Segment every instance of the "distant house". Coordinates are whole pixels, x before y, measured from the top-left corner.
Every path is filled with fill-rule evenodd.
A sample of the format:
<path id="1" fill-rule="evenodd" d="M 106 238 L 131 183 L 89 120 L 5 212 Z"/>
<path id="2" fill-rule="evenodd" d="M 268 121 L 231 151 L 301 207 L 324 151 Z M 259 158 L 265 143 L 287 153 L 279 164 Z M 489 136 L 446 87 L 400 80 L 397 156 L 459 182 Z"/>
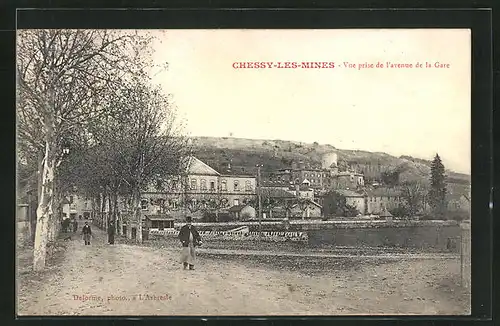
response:
<path id="1" fill-rule="evenodd" d="M 148 215 L 150 216 L 146 216 L 146 227 L 149 229 L 156 230 L 173 229 L 174 227 L 174 219 L 171 217 L 167 215 Z"/>
<path id="2" fill-rule="evenodd" d="M 317 218 L 321 217 L 322 213 L 322 206 L 315 202 L 311 200 L 305 200 L 298 203 L 296 203 L 292 206 L 291 211 L 291 216 L 297 218 Z"/>
<path id="3" fill-rule="evenodd" d="M 339 189 L 335 191 L 346 198 L 346 204 L 355 207 L 359 213 L 364 214 L 366 213 L 365 196 L 365 195 L 356 192 L 351 190 Z"/>
<path id="4" fill-rule="evenodd" d="M 68 198 L 64 197 L 61 203 L 62 213 L 62 220 L 70 218 L 71 206 L 71 202 Z M 76 218 L 76 215 L 73 216 Z"/>
<path id="5" fill-rule="evenodd" d="M 447 205 L 449 210 L 453 211 L 457 211 L 470 212 L 470 201 L 467 196 L 463 195 L 462 195 L 458 198 L 453 198 L 448 200 Z"/>
<path id="6" fill-rule="evenodd" d="M 237 220 L 243 220 L 254 219 L 256 216 L 256 209 L 249 205 L 236 205 L 234 206 L 233 206 L 228 210 L 232 217 Z"/>
<path id="7" fill-rule="evenodd" d="M 470 186 L 465 186 L 457 184 L 449 184 L 447 188 L 446 201 L 447 201 L 448 209 L 458 211 L 470 212 Z"/>
<path id="8" fill-rule="evenodd" d="M 390 210 L 397 207 L 404 202 L 401 192 L 397 189 L 393 188 L 376 188 L 372 189 L 366 189 L 366 200 L 367 208 L 366 213 L 371 214 L 379 214 L 385 210 L 383 209 Z"/>
<path id="9" fill-rule="evenodd" d="M 151 185 L 143 194 L 141 205 L 144 214 L 150 214 L 167 213 L 178 219 L 183 219 L 186 213 L 196 218 L 200 218 L 206 212 L 214 213 L 233 206 L 244 205 L 254 200 L 256 196 L 256 176 L 241 174 L 241 170 L 236 173 L 228 168 L 223 175 L 204 162 L 194 156 L 187 156 L 182 161 L 183 170 L 182 175 L 170 175 L 164 183 L 159 180 L 156 186 Z"/>
<path id="10" fill-rule="evenodd" d="M 390 220 L 394 217 L 393 216 L 387 209 L 388 208 L 383 208 L 379 215 L 380 217 L 385 219 Z"/>
<path id="11" fill-rule="evenodd" d="M 340 172 L 336 175 L 335 176 L 335 186 L 336 188 L 345 189 L 356 189 L 356 188 L 364 186 L 364 175 L 360 173 L 347 171 L 345 172 Z"/>
<path id="12" fill-rule="evenodd" d="M 289 188 L 289 191 L 294 194 L 297 198 L 303 198 L 307 199 L 314 200 L 314 189 L 310 187 L 308 183 L 304 182 L 308 180 L 304 180 L 303 184 L 301 185 L 296 185 Z"/>

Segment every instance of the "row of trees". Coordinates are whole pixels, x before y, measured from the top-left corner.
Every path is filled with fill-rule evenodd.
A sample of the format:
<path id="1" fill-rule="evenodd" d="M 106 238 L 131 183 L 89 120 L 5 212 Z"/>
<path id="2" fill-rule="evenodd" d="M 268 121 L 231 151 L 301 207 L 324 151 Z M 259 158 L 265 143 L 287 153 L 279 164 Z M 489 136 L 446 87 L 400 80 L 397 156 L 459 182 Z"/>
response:
<path id="1" fill-rule="evenodd" d="M 34 250 L 34 270 L 44 269 L 47 242 L 55 239 L 60 223 L 57 212 L 64 197 L 76 188 L 94 200 L 96 206 L 102 206 L 105 200 L 111 200 L 116 208 L 118 195 L 130 196 L 131 207 L 138 216 L 141 190 L 161 175 L 180 172 L 180 158 L 188 148 L 175 117 L 175 112 L 161 89 L 151 83 L 152 63 L 152 43 L 155 37 L 149 33 L 100 30 L 20 30 L 17 39 L 17 70 L 18 98 L 17 105 L 18 127 L 18 159 L 24 164 L 37 167 L 39 174 L 38 206 Z"/>

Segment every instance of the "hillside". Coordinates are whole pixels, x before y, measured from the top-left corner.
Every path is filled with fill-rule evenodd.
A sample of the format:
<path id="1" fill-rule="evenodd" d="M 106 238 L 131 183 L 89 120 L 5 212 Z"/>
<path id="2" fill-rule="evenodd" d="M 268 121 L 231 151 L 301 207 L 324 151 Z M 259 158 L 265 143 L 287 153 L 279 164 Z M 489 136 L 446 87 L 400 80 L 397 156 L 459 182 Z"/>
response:
<path id="1" fill-rule="evenodd" d="M 221 172 L 226 169 L 227 163 L 231 163 L 232 170 L 254 175 L 257 164 L 262 164 L 263 176 L 278 169 L 290 168 L 293 161 L 301 161 L 311 166 L 319 166 L 322 155 L 333 151 L 337 153 L 339 163 L 343 161 L 357 166 L 359 170 L 364 172 L 367 178 L 378 178 L 381 172 L 399 170 L 401 181 L 408 180 L 428 180 L 430 172 L 430 161 L 408 156 L 396 157 L 385 153 L 354 150 L 337 149 L 333 146 L 328 144 L 313 144 L 280 140 L 265 140 L 224 137 L 193 137 L 193 143 L 194 153 L 201 159 Z M 469 175 L 447 171 L 449 183 L 467 184 L 471 181 Z"/>

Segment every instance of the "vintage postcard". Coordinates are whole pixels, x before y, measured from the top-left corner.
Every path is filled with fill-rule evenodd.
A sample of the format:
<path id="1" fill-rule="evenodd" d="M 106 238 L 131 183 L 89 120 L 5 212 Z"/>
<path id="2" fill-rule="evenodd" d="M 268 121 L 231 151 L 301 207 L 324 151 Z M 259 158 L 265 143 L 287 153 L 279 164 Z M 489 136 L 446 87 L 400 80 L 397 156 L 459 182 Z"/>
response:
<path id="1" fill-rule="evenodd" d="M 466 29 L 200 30 L 28 30 L 17 31 L 17 312 L 19 316 L 62 315 L 206 316 L 351 315 L 470 315 L 471 73 L 471 31 Z"/>

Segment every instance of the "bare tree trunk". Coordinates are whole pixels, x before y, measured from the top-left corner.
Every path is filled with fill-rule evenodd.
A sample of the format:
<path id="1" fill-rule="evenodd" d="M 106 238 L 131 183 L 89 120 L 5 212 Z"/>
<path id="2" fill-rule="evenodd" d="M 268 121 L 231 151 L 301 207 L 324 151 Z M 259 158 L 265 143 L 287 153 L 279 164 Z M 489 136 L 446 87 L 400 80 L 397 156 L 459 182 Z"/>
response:
<path id="1" fill-rule="evenodd" d="M 129 216 L 126 230 L 126 235 L 127 239 L 132 239 L 132 217 L 134 216 Z"/>
<path id="2" fill-rule="evenodd" d="M 101 212 L 102 216 L 101 227 L 102 229 L 106 230 L 107 223 L 106 208 L 106 195 L 103 191 L 101 205 Z"/>
<path id="3" fill-rule="evenodd" d="M 41 186 L 40 199 L 37 210 L 37 222 L 35 234 L 33 265 L 34 271 L 39 271 L 44 269 L 46 261 L 46 248 L 48 239 L 49 217 L 52 213 L 53 189 L 53 181 L 54 177 L 55 161 L 52 154 L 53 150 L 51 142 L 52 138 L 53 126 L 50 124 L 45 147 L 45 156 L 43 162 L 41 174 Z"/>
<path id="4" fill-rule="evenodd" d="M 59 216 L 59 212 L 58 208 L 60 205 L 60 194 L 58 194 L 58 190 L 56 186 L 54 186 L 53 192 L 54 192 L 52 204 L 52 213 L 49 219 L 48 237 L 49 241 L 55 241 L 57 237 L 58 231 Z"/>
<path id="5" fill-rule="evenodd" d="M 114 221 L 114 207 L 112 203 L 112 195 L 113 194 L 109 193 L 108 198 L 108 216 L 109 214 L 108 220 L 109 218 L 108 223 L 106 227 L 106 231 L 109 227 L 110 221 Z"/>
<path id="6" fill-rule="evenodd" d="M 134 207 L 134 219 L 136 222 L 136 240 L 138 243 L 142 243 L 142 218 L 141 214 L 140 197 L 140 191 L 136 189 L 135 191 L 133 203 Z"/>
<path id="7" fill-rule="evenodd" d="M 118 193 L 115 191 L 113 198 L 113 219 L 115 227 L 115 233 L 119 235 L 121 235 L 120 226 L 118 222 Z"/>
<path id="8" fill-rule="evenodd" d="M 142 244 L 143 241 L 142 236 L 142 219 L 140 201 L 141 203 L 141 190 L 142 180 L 144 169 L 144 152 L 141 152 L 138 174 L 137 175 L 137 183 L 135 191 L 135 198 L 134 207 L 136 214 L 137 227 L 136 230 L 136 236 L 137 242 Z"/>

